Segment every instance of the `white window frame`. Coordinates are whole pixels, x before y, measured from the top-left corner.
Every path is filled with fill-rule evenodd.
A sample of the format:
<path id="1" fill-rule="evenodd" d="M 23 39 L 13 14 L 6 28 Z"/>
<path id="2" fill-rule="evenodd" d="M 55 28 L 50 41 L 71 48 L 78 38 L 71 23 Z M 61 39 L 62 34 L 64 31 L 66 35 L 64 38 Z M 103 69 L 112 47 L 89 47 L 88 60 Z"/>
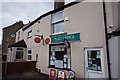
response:
<path id="1" fill-rule="evenodd" d="M 29 27 L 28 30 L 28 38 L 32 37 L 32 27 Z M 31 35 L 30 36 L 30 34 L 31 34 Z"/>
<path id="2" fill-rule="evenodd" d="M 53 20 L 53 17 L 53 16 L 62 12 L 63 14 L 63 19 L 56 21 L 53 22 L 53 21 L 52 22 L 52 35 L 61 34 L 59 33 L 64 33 L 64 31 L 62 32 L 54 33 L 54 26 L 53 25 L 55 24 L 62 23 L 63 22 L 64 24 L 64 11 L 62 11 L 64 10 L 60 11 L 56 13 L 52 14 L 52 19 Z"/>
<path id="3" fill-rule="evenodd" d="M 16 49 L 16 54 L 17 56 L 17 52 L 23 52 L 23 56 L 22 59 L 18 59 L 14 58 L 17 60 L 24 60 L 24 53 L 24 48 L 20 47 L 17 47 Z M 23 49 L 23 50 L 17 50 L 19 48 Z"/>
<path id="4" fill-rule="evenodd" d="M 90 78 L 88 76 L 88 72 L 92 71 L 91 72 L 95 73 L 102 74 L 102 78 L 105 78 L 105 71 L 104 67 L 105 69 L 104 64 L 104 55 L 103 48 L 85 48 L 85 73 L 86 78 Z M 88 67 L 88 56 L 87 58 L 88 54 L 87 56 L 87 51 L 97 51 L 95 50 L 100 50 L 101 62 L 101 67 L 102 65 L 101 69 L 103 70 L 99 71 L 94 71 L 90 70 L 88 71 L 88 69 L 86 67 Z"/>
<path id="5" fill-rule="evenodd" d="M 27 61 L 31 61 L 32 59 L 32 51 L 30 48 L 27 52 Z M 28 56 L 31 56 L 31 60 L 28 60 Z M 29 51 L 31 50 L 31 54 L 29 54 Z"/>

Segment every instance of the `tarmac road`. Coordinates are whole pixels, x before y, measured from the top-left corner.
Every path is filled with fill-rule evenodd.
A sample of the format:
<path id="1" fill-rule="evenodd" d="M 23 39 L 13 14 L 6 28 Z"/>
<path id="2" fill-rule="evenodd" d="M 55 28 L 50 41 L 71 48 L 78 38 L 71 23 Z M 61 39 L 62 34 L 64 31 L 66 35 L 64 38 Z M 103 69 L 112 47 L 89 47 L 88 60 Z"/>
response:
<path id="1" fill-rule="evenodd" d="M 7 75 L 5 80 L 49 80 L 49 76 L 41 73 L 39 73 L 36 71 L 29 71 L 31 72 L 20 73 Z M 4 79 L 3 78 L 3 80 L 4 80 Z"/>

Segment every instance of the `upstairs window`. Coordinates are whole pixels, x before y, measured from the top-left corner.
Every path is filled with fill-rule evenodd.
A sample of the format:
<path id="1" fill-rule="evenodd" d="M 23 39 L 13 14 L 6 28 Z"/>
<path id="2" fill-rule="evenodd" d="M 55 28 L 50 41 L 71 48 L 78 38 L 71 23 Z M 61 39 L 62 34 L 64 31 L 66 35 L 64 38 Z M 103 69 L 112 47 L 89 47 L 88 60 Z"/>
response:
<path id="1" fill-rule="evenodd" d="M 52 15 L 52 34 L 54 34 L 63 33 L 64 31 L 64 18 L 63 11 L 59 11 L 61 12 L 58 12 Z"/>
<path id="2" fill-rule="evenodd" d="M 30 26 L 28 29 L 28 38 L 32 37 L 32 28 Z"/>

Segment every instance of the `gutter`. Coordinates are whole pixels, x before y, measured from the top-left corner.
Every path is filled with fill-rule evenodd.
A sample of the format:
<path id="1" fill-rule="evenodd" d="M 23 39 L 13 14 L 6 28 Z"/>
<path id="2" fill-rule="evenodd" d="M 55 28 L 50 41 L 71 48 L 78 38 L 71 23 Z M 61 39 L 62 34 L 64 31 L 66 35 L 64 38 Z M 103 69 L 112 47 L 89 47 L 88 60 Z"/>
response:
<path id="1" fill-rule="evenodd" d="M 106 13 L 106 9 L 104 0 L 103 1 L 103 11 L 104 21 L 105 33 L 106 43 L 107 55 L 108 68 L 109 78 L 109 80 L 111 80 L 111 75 L 110 64 L 110 60 L 109 49 L 108 43 L 108 39 L 107 35 L 108 37 L 107 26 L 107 22 Z"/>

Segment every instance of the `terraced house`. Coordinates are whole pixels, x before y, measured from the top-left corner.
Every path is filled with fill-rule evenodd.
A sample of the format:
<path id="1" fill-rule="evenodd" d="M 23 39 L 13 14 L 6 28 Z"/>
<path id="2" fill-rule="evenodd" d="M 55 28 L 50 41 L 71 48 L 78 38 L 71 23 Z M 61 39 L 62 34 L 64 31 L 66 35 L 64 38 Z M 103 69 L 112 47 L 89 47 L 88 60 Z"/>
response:
<path id="1" fill-rule="evenodd" d="M 9 61 L 21 61 L 37 60 L 36 68 L 42 73 L 47 74 L 49 74 L 49 70 L 53 68 L 57 70 L 60 69 L 67 71 L 67 70 L 71 70 L 75 71 L 75 77 L 78 78 L 107 78 L 111 77 L 110 61 L 109 57 L 108 38 L 108 32 L 109 34 L 116 31 L 119 27 L 119 7 L 120 7 L 118 2 L 88 2 L 82 1 L 80 2 L 72 2 L 66 5 L 62 5 L 65 3 L 60 4 L 62 7 L 55 8 L 55 9 L 47 13 L 42 15 L 35 20 L 26 25 L 20 29 L 16 32 L 16 43 L 8 47 L 10 48 L 8 49 L 12 48 L 12 53 L 14 54 L 8 54 Z M 69 43 L 65 49 L 64 40 L 67 40 Z M 112 77 L 117 79 L 116 75 Z M 58 6 L 58 3 L 54 3 L 57 4 Z"/>

